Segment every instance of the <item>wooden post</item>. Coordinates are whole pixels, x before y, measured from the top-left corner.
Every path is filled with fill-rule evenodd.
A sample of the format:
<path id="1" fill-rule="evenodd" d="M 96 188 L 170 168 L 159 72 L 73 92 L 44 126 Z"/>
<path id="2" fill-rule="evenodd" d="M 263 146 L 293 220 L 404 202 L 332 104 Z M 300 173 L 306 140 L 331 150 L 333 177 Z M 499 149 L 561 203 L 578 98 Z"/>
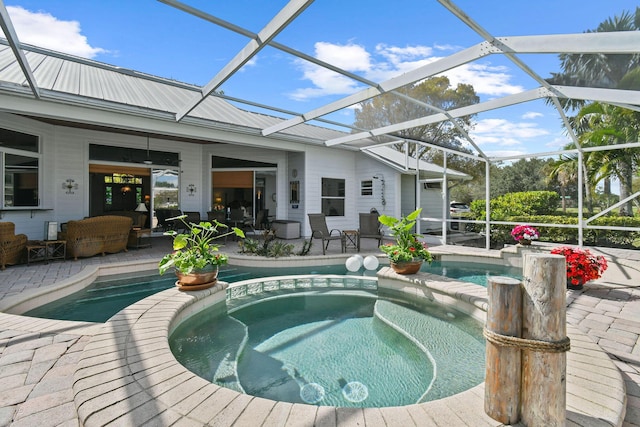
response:
<path id="1" fill-rule="evenodd" d="M 520 415 L 519 411 L 521 386 L 521 350 L 516 346 L 506 346 L 497 344 L 488 339 L 486 345 L 486 363 L 484 408 L 487 415 L 504 424 L 514 424 L 519 421 Z M 520 281 L 507 277 L 489 277 L 487 286 L 489 305 L 487 313 L 486 330 L 497 334 L 515 337 L 521 337 L 522 319 L 522 294 Z"/>
<path id="2" fill-rule="evenodd" d="M 558 255 L 535 253 L 525 253 L 524 257 L 523 272 L 523 323 L 522 338 L 553 343 L 566 342 L 566 280 L 565 257 Z M 528 426 L 564 426 L 566 421 L 566 350 L 558 352 L 538 351 L 525 348 L 522 352 L 522 381 L 521 414 L 522 422 Z"/>

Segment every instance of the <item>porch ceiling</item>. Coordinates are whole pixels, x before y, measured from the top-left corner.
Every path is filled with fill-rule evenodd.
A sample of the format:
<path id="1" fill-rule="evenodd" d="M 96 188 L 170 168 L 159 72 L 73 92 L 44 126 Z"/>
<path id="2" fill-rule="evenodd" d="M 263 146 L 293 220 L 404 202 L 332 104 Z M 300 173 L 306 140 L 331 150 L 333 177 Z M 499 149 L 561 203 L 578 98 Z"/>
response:
<path id="1" fill-rule="evenodd" d="M 323 6 L 310 0 L 290 0 L 258 33 L 176 0 L 158 0 L 181 14 L 185 13 L 247 39 L 247 43 L 218 70 L 211 69 L 211 79 L 205 85 L 193 85 L 23 44 L 18 38 L 4 4 L 0 2 L 0 26 L 7 37 L 5 42 L 0 39 L 0 94 L 51 102 L 71 104 L 135 114 L 177 123 L 192 123 L 226 129 L 232 132 L 247 132 L 267 138 L 290 139 L 308 143 L 362 150 L 373 156 L 382 156 L 385 151 L 375 147 L 393 141 L 435 146 L 428 141 L 408 140 L 399 136 L 399 132 L 427 124 L 447 122 L 455 126 L 457 118 L 506 108 L 543 99 L 561 120 L 567 120 L 558 100 L 571 99 L 608 103 L 640 111 L 640 91 L 632 90 L 551 85 L 529 61 L 534 55 L 581 54 L 640 54 L 640 31 L 535 35 L 513 35 L 495 34 L 476 21 L 472 15 L 450 0 L 438 0 L 432 4 L 434 17 L 445 15 L 476 36 L 477 42 L 450 55 L 413 68 L 386 80 L 376 81 L 277 41 L 276 37 L 282 33 L 300 31 L 301 25 L 294 24 L 311 9 Z M 274 49 L 291 57 L 350 80 L 359 89 L 348 95 L 302 113 L 250 99 L 242 99 L 221 91 L 225 82 L 237 76 L 256 55 L 266 49 Z M 402 88 L 491 56 L 499 56 L 529 78 L 529 86 L 509 95 L 488 99 L 471 106 L 444 110 L 410 97 L 400 92 Z M 339 113 L 386 93 L 392 93 L 425 109 L 422 117 L 377 128 L 363 129 L 338 121 Z M 497 161 L 506 159 L 486 154 L 478 141 L 466 134 L 463 144 L 476 158 Z M 59 116 L 46 119 L 81 127 L 100 126 L 75 120 L 61 109 Z M 189 142 L 204 143 L 215 142 L 195 138 L 182 138 Z M 576 146 L 578 140 L 569 132 Z M 544 70 L 549 73 L 560 70 Z"/>

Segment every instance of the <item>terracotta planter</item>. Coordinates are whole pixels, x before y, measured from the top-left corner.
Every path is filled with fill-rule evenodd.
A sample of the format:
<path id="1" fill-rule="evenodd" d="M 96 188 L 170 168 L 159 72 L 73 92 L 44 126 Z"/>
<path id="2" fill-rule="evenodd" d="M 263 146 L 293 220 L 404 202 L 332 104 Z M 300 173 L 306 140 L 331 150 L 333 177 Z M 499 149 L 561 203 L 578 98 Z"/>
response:
<path id="1" fill-rule="evenodd" d="M 422 259 L 417 261 L 408 261 L 395 263 L 391 262 L 390 264 L 393 270 L 398 274 L 406 275 L 411 274 L 415 274 L 419 271 L 423 263 Z"/>
<path id="2" fill-rule="evenodd" d="M 176 271 L 176 275 L 178 278 L 176 285 L 182 290 L 196 290 L 205 289 L 214 285 L 217 281 L 218 271 L 219 271 L 218 266 L 210 266 L 210 267 L 187 274 L 184 274 Z"/>

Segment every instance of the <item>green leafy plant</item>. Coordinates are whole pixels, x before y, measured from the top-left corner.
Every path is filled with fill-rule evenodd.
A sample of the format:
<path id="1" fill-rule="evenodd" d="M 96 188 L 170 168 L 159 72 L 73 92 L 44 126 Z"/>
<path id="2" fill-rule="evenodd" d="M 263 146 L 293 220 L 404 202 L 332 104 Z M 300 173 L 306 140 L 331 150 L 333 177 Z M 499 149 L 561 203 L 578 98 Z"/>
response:
<path id="1" fill-rule="evenodd" d="M 253 254 L 260 256 L 271 257 L 275 258 L 293 255 L 294 245 L 280 241 L 275 239 L 275 230 L 265 230 L 262 234 L 262 241 L 255 239 L 248 238 L 241 242 L 241 252 Z M 310 242 L 307 247 L 307 241 L 305 241 L 302 250 L 298 255 L 307 255 L 310 248 Z"/>
<path id="2" fill-rule="evenodd" d="M 413 231 L 417 220 L 422 210 L 421 207 L 405 217 L 397 218 L 391 216 L 383 215 L 379 216 L 379 222 L 388 227 L 391 232 L 391 236 L 395 237 L 396 242 L 380 246 L 380 248 L 389 258 L 390 262 L 395 263 L 418 260 L 422 260 L 429 263 L 432 262 L 432 255 L 429 251 L 426 244 L 417 239 L 422 236 Z"/>
<path id="3" fill-rule="evenodd" d="M 185 222 L 186 215 L 168 219 L 181 221 L 186 226 L 184 234 L 173 230 L 163 233 L 173 237 L 173 252 L 165 255 L 159 263 L 159 272 L 162 276 L 171 267 L 183 274 L 189 274 L 196 270 L 201 270 L 208 266 L 217 266 L 224 265 L 229 261 L 226 254 L 219 253 L 219 245 L 214 243 L 215 240 L 233 234 L 244 239 L 244 233 L 240 228 L 232 227 L 228 232 L 222 232 L 229 227 L 215 220 L 211 222 L 189 223 Z"/>

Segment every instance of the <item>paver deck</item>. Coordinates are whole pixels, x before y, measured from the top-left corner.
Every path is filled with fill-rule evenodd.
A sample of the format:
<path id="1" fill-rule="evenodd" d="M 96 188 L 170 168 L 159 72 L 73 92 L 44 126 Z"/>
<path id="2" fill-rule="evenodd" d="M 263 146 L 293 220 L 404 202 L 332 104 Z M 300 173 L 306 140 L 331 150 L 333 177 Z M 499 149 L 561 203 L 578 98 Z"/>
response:
<path id="1" fill-rule="evenodd" d="M 424 404 L 396 408 L 368 409 L 331 408 L 275 402 L 235 393 L 202 380 L 185 371 L 167 350 L 166 327 L 176 305 L 195 297 L 169 289 L 158 294 L 144 305 L 130 307 L 105 324 L 45 320 L 0 313 L 0 425 L 25 426 L 79 426 L 81 420 L 87 425 L 204 425 L 329 425 L 405 426 L 410 425 L 500 425 L 485 415 L 482 406 L 482 385 L 454 397 Z M 584 291 L 567 293 L 568 332 L 572 340 L 572 350 L 568 354 L 568 376 L 567 397 L 568 425 L 621 425 L 629 427 L 640 425 L 640 280 L 640 256 L 634 251 L 606 250 L 606 255 L 617 262 L 601 280 L 586 286 Z M 17 295 L 41 292 L 80 273 L 86 275 L 98 266 L 117 263 L 151 265 L 170 249 L 169 243 L 155 238 L 153 247 L 104 257 L 26 266 L 13 266 L 0 273 L 0 305 Z M 443 246 L 432 248 L 434 252 L 496 256 L 495 251 Z M 156 310 L 159 306 L 166 317 L 160 323 Z M 375 252 L 375 246 L 362 248 L 362 253 Z M 329 257 L 341 257 L 337 246 Z"/>

